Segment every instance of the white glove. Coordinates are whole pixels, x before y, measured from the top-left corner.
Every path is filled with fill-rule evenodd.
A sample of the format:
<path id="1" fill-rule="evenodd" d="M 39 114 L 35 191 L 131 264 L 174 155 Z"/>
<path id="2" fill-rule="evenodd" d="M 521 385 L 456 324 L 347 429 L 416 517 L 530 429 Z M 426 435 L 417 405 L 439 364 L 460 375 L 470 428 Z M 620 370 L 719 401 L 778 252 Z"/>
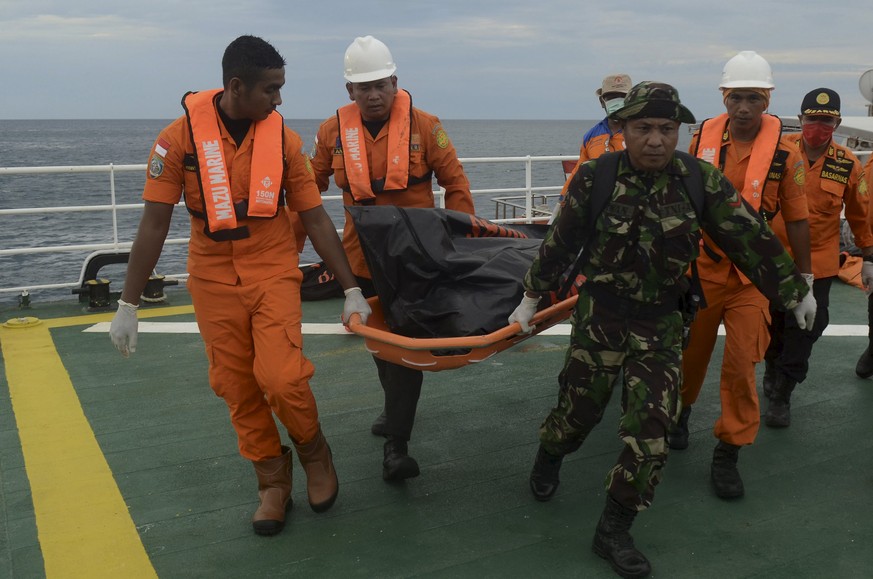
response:
<path id="1" fill-rule="evenodd" d="M 534 328 L 528 324 L 537 311 L 537 306 L 542 296 L 534 298 L 529 297 L 525 294 L 520 303 L 508 318 L 509 324 L 518 322 L 521 327 L 521 334 L 525 334 L 530 333 Z"/>
<path id="2" fill-rule="evenodd" d="M 864 286 L 866 295 L 870 296 L 873 291 L 873 262 L 866 261 L 866 258 L 862 263 L 862 267 L 861 278 L 863 286 Z"/>
<path id="3" fill-rule="evenodd" d="M 803 277 L 807 284 L 810 290 L 812 290 L 814 281 L 814 274 L 810 273 L 801 273 L 802 278 Z"/>
<path id="4" fill-rule="evenodd" d="M 812 291 L 809 291 L 804 297 L 800 303 L 791 310 L 796 318 L 799 328 L 803 330 L 807 329 L 811 330 L 815 320 L 817 305 L 814 297 Z"/>
<path id="5" fill-rule="evenodd" d="M 118 308 L 111 324 L 109 333 L 112 341 L 116 349 L 126 358 L 132 353 L 136 351 L 138 332 L 138 325 L 137 312 L 138 306 L 130 304 L 120 299 L 118 301 Z"/>
<path id="6" fill-rule="evenodd" d="M 371 308 L 362 294 L 362 290 L 358 287 L 355 287 L 344 290 L 345 298 L 344 308 L 342 316 L 343 325 L 347 325 L 351 314 L 356 313 L 360 315 L 362 325 L 366 325 L 367 320 L 371 312 Z"/>

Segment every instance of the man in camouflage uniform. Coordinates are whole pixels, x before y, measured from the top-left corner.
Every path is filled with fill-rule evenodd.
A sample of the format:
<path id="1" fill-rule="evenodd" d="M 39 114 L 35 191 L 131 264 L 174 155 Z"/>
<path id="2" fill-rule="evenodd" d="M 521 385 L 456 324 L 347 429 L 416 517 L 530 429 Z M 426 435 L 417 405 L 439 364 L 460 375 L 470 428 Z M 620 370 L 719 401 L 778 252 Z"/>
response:
<path id="1" fill-rule="evenodd" d="M 681 104 L 676 89 L 664 83 L 643 82 L 630 89 L 624 106 L 612 115 L 621 121 L 627 148 L 620 155 L 609 201 L 598 217 L 593 232 L 587 227 L 597 164 L 605 157 L 581 165 L 524 281 L 525 297 L 509 319 L 527 332 L 541 293 L 556 289 L 560 279 L 585 245 L 580 272 L 586 276 L 576 307 L 571 342 L 559 380 L 558 402 L 540 427 L 540 444 L 529 483 L 537 500 L 548 501 L 557 489 L 562 456 L 577 450 L 603 415 L 617 378 L 623 370 L 622 411 L 619 434 L 626 446 L 606 478 L 607 503 L 596 530 L 592 549 L 624 577 L 642 577 L 650 573 L 649 561 L 634 546 L 629 530 L 637 512 L 649 508 L 667 456 L 666 432 L 676 415 L 681 378 L 683 319 L 681 308 L 689 284 L 686 271 L 699 252 L 700 228 L 707 232 L 770 299 L 793 311 L 801 326 L 813 322 L 815 300 L 787 252 L 764 222 L 714 166 L 675 152 L 680 122 L 694 123 L 693 114 Z M 684 163 L 699 163 L 704 206 L 699 219 L 682 179 L 692 173 Z"/>

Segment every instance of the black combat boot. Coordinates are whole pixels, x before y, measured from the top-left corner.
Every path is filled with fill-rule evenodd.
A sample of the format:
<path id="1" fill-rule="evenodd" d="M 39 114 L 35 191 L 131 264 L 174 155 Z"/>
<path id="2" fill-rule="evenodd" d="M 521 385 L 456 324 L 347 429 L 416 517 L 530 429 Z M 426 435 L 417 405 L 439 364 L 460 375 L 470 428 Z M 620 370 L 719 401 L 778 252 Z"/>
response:
<path id="1" fill-rule="evenodd" d="M 634 541 L 628 532 L 638 511 L 623 506 L 608 495 L 606 505 L 597 526 L 592 548 L 597 555 L 607 560 L 617 574 L 626 579 L 647 577 L 651 572 L 651 565 L 645 556 L 635 548 Z"/>
<path id="2" fill-rule="evenodd" d="M 383 473 L 383 479 L 387 481 L 392 480 L 402 480 L 418 476 L 420 472 L 418 464 L 413 457 L 408 456 L 408 450 L 407 441 L 401 439 L 396 437 L 388 436 L 384 446 Z"/>
<path id="3" fill-rule="evenodd" d="M 738 498 L 744 496 L 744 486 L 737 468 L 739 446 L 720 441 L 714 451 L 711 467 L 711 480 L 717 496 L 724 499 Z"/>
<path id="4" fill-rule="evenodd" d="M 371 434 L 378 436 L 386 436 L 387 434 L 386 429 L 385 431 L 387 418 L 384 409 L 379 416 L 374 421 L 371 426 Z"/>
<path id="5" fill-rule="evenodd" d="M 769 399 L 772 395 L 777 376 L 777 370 L 774 362 L 765 359 L 765 368 L 762 381 L 762 387 L 765 398 Z"/>
<path id="6" fill-rule="evenodd" d="M 555 493 L 559 485 L 559 474 L 563 459 L 563 455 L 556 456 L 549 453 L 540 445 L 537 452 L 529 481 L 530 488 L 537 501 L 548 501 Z"/>
<path id="7" fill-rule="evenodd" d="M 683 450 L 687 448 L 689 444 L 689 429 L 688 424 L 692 407 L 689 405 L 683 408 L 676 423 L 672 425 L 667 434 L 667 443 L 670 448 L 676 450 Z"/>
<path id="8" fill-rule="evenodd" d="M 764 417 L 766 426 L 773 428 L 781 428 L 788 427 L 791 421 L 790 412 L 790 397 L 796 385 L 795 381 L 785 375 L 780 373 L 777 377 L 767 410 Z"/>
<path id="9" fill-rule="evenodd" d="M 862 378 L 868 378 L 873 376 L 873 355 L 869 346 L 862 354 L 857 363 L 855 369 L 856 375 Z"/>

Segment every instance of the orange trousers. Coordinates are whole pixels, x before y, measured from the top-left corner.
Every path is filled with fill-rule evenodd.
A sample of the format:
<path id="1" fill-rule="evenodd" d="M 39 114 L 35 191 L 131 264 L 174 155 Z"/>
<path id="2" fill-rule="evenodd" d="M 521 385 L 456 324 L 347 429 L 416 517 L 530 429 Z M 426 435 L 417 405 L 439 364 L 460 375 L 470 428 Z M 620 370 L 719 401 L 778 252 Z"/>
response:
<path id="1" fill-rule="evenodd" d="M 754 441 L 760 425 L 760 411 L 756 388 L 755 365 L 762 360 L 769 342 L 767 326 L 769 322 L 768 300 L 751 284 L 743 285 L 733 267 L 726 286 L 700 279 L 708 307 L 698 311 L 696 320 L 692 323 L 690 342 L 683 354 L 683 383 L 681 394 L 683 406 L 695 404 L 705 379 L 712 353 L 716 343 L 719 324 L 724 323 L 726 336 L 720 378 L 721 414 L 714 426 L 714 435 L 722 441 L 736 445 L 748 445 Z"/>
<path id="2" fill-rule="evenodd" d="M 209 364 L 209 382 L 215 393 L 224 400 L 228 407 L 232 424 L 237 434 L 240 454 L 249 460 L 260 461 L 281 455 L 281 439 L 273 415 L 277 416 L 295 443 L 304 444 L 314 439 L 318 430 L 317 406 L 308 382 L 314 373 L 314 366 L 302 353 L 302 342 L 300 294 L 301 271 L 296 270 L 249 285 L 228 285 L 190 276 L 187 285 L 192 298 L 197 323 L 204 342 Z"/>

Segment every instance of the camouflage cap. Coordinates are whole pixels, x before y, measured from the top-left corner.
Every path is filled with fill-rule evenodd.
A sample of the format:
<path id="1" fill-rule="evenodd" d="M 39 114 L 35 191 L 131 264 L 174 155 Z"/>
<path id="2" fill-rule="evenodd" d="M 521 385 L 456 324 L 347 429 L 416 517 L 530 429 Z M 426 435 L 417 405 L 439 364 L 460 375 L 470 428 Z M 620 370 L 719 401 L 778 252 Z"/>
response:
<path id="1" fill-rule="evenodd" d="M 620 120 L 643 118 L 664 118 L 686 123 L 695 123 L 695 118 L 691 111 L 681 104 L 677 90 L 669 84 L 651 81 L 644 81 L 634 85 L 625 97 L 624 106 L 611 114 L 610 118 Z"/>

